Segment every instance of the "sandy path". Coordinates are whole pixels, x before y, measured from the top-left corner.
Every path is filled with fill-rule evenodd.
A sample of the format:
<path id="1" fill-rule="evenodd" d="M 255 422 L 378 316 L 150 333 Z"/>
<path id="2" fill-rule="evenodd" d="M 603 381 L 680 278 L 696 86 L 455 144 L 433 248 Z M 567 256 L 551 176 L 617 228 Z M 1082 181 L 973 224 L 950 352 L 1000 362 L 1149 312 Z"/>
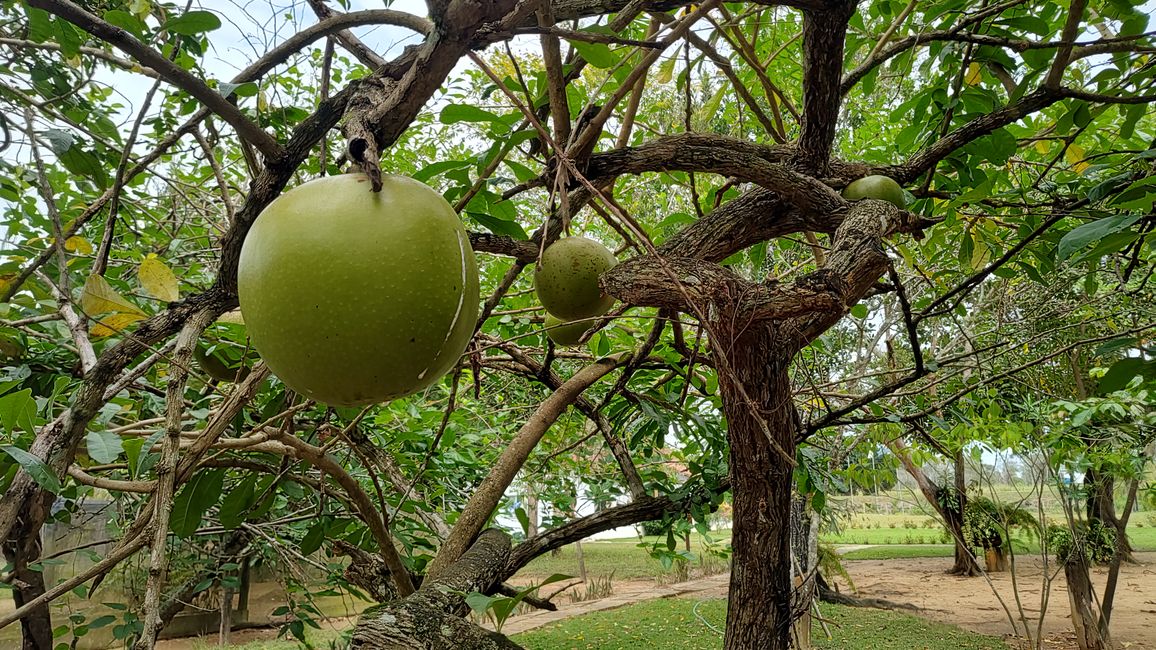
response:
<path id="1" fill-rule="evenodd" d="M 860 595 L 886 599 L 914 605 L 923 609 L 920 615 L 993 636 L 1010 635 L 1014 630 L 992 588 L 1016 617 L 1021 637 L 1023 631 L 1010 572 L 990 574 L 991 585 L 983 578 L 962 578 L 944 574 L 951 562 L 949 558 L 918 558 L 898 560 L 844 560 L 844 565 L 854 580 Z M 1156 650 L 1156 553 L 1137 553 L 1138 565 L 1124 565 L 1121 571 L 1111 626 L 1113 637 L 1118 646 L 1138 650 Z M 1036 556 L 1018 559 L 1015 575 L 1023 610 L 1034 636 L 1039 617 L 1044 576 L 1040 559 Z M 1071 627 L 1065 581 L 1062 572 L 1053 580 L 1044 618 L 1044 637 L 1060 642 L 1070 637 Z M 1093 570 L 1092 581 L 1098 591 L 1102 591 L 1108 569 L 1098 567 Z M 1064 648 L 1065 643 L 1051 643 L 1048 648 Z M 1056 567 L 1052 564 L 1050 573 L 1054 574 Z"/>

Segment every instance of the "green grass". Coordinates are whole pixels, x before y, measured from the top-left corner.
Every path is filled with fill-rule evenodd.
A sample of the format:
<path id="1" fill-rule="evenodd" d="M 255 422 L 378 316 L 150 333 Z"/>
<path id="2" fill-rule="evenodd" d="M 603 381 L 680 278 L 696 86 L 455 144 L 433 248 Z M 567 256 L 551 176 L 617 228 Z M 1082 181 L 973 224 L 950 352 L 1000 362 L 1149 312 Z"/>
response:
<path id="1" fill-rule="evenodd" d="M 846 528 L 838 534 L 823 534 L 820 539 L 826 543 L 879 545 L 874 548 L 851 551 L 842 556 L 849 560 L 878 560 L 926 557 L 950 557 L 953 553 L 951 544 L 941 545 L 941 529 L 923 527 L 927 517 L 911 515 L 857 515 L 854 524 L 858 526 L 871 525 L 879 528 Z M 658 561 L 650 557 L 646 549 L 638 548 L 639 538 L 634 537 L 583 543 L 583 550 L 589 575 L 606 576 L 613 572 L 615 581 L 641 580 L 671 577 L 674 570 L 664 570 Z M 577 555 L 573 546 L 567 546 L 556 556 L 548 554 L 535 560 L 519 573 L 519 577 L 539 580 L 554 574 L 577 575 Z M 1149 524 L 1144 517 L 1153 513 L 1134 513 L 1128 536 L 1137 551 L 1156 551 L 1156 527 Z M 1039 554 L 1039 541 L 1024 538 L 1017 541 L 1016 552 L 1020 554 Z M 693 533 L 691 547 L 696 555 L 702 555 L 702 538 Z M 720 531 L 710 538 L 717 543 L 729 542 L 729 531 Z M 665 542 L 665 538 L 645 537 L 648 544 L 656 541 Z M 684 543 L 680 538 L 677 548 L 682 549 Z M 904 529 L 905 525 L 918 527 Z M 897 528 L 889 528 L 892 522 Z"/>
<path id="2" fill-rule="evenodd" d="M 583 542 L 582 547 L 586 567 L 590 576 L 609 576 L 613 571 L 614 581 L 653 579 L 674 573 L 673 569 L 664 570 L 660 562 L 650 556 L 647 548 L 639 548 L 640 538 L 634 537 L 592 542 Z M 534 560 L 517 575 L 523 578 L 542 579 L 554 574 L 577 575 L 578 569 L 576 549 L 571 545 L 562 548 L 557 555 L 549 553 Z M 696 558 L 709 555 L 703 552 L 703 539 L 695 532 L 691 537 L 691 548 Z M 729 531 L 722 531 L 719 535 L 710 537 L 715 543 L 722 544 L 729 542 Z M 658 541 L 665 544 L 667 538 L 645 537 L 647 543 Z M 685 542 L 678 538 L 677 550 L 685 550 Z"/>
<path id="3" fill-rule="evenodd" d="M 821 540 L 828 543 L 847 544 L 934 544 L 942 543 L 943 528 L 927 528 L 921 527 L 912 529 L 896 528 L 885 528 L 855 529 L 844 529 L 837 534 L 829 533 L 821 535 Z"/>
<path id="4" fill-rule="evenodd" d="M 870 548 L 858 549 L 842 554 L 842 560 L 882 560 L 933 557 L 953 557 L 954 547 L 950 545 L 921 546 L 915 545 L 891 545 L 889 546 L 879 546 Z"/>
<path id="5" fill-rule="evenodd" d="M 513 637 L 528 650 L 634 650 L 638 648 L 677 648 L 681 650 L 717 650 L 722 648 L 721 630 L 725 620 L 725 600 L 702 601 L 695 614 L 696 600 L 672 598 L 650 601 L 614 610 L 578 617 Z M 1007 646 L 997 639 L 964 631 L 958 628 L 898 613 L 822 605 L 822 616 L 829 621 L 833 638 L 828 640 L 819 628 L 814 629 L 812 639 L 815 647 L 845 650 L 1005 650 Z"/>

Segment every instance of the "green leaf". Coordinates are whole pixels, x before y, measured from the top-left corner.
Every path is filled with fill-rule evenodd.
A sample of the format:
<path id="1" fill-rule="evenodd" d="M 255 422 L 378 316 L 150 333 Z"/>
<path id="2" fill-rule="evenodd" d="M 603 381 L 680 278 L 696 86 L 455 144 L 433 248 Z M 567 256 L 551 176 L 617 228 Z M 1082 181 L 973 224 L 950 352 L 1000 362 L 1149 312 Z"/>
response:
<path id="1" fill-rule="evenodd" d="M 49 129 L 41 133 L 41 134 L 48 142 L 51 149 L 55 155 L 60 156 L 69 150 L 75 142 L 75 138 L 70 132 L 59 129 Z"/>
<path id="2" fill-rule="evenodd" d="M 14 434 L 19 428 L 35 436 L 36 403 L 31 389 L 25 389 L 0 397 L 0 422 L 6 431 Z"/>
<path id="3" fill-rule="evenodd" d="M 27 35 L 29 40 L 38 43 L 43 43 L 49 40 L 52 34 L 52 17 L 47 11 L 30 7 L 25 3 L 23 3 L 27 18 Z"/>
<path id="4" fill-rule="evenodd" d="M 227 97 L 234 94 L 238 97 L 249 97 L 256 96 L 259 91 L 259 87 L 253 82 L 239 83 L 222 82 L 218 84 L 218 90 L 223 96 Z"/>
<path id="5" fill-rule="evenodd" d="M 695 118 L 701 122 L 707 122 L 713 118 L 717 113 L 728 88 L 727 84 L 721 84 L 717 90 L 701 108 Z"/>
<path id="6" fill-rule="evenodd" d="M 1156 200 L 1156 177 L 1151 176 L 1133 183 L 1111 200 L 1110 205 L 1123 210 L 1139 211 L 1146 213 L 1151 211 Z"/>
<path id="7" fill-rule="evenodd" d="M 480 122 L 501 123 L 501 117 L 496 114 L 477 107 L 472 105 L 464 104 L 452 104 L 443 108 L 439 116 L 439 120 L 444 124 L 452 124 L 462 122 L 472 122 L 476 123 Z"/>
<path id="8" fill-rule="evenodd" d="M 174 34 L 193 35 L 218 29 L 222 26 L 221 20 L 212 12 L 201 10 L 193 10 L 168 21 L 161 28 Z"/>
<path id="9" fill-rule="evenodd" d="M 98 463 L 105 464 L 114 462 L 124 450 L 121 437 L 112 431 L 104 430 L 102 431 L 89 431 L 86 436 L 86 445 L 89 457 Z"/>
<path id="10" fill-rule="evenodd" d="M 1067 259 L 1074 252 L 1108 235 L 1119 231 L 1130 226 L 1140 219 L 1142 215 L 1121 214 L 1104 218 L 1079 226 L 1065 235 L 1059 243 L 1057 254 L 1059 260 Z"/>
<path id="11" fill-rule="evenodd" d="M 14 446 L 6 445 L 0 447 L 5 452 L 16 462 L 43 488 L 55 494 L 60 492 L 61 485 L 57 476 L 40 458 L 24 450 Z"/>
<path id="12" fill-rule="evenodd" d="M 235 529 L 243 522 L 247 511 L 255 502 L 256 476 L 249 476 L 236 487 L 225 495 L 218 512 L 218 518 L 222 526 L 228 529 Z"/>
<path id="13" fill-rule="evenodd" d="M 1150 361 L 1140 358 L 1124 358 L 1112 365 L 1107 372 L 1098 382 L 1099 391 L 1104 394 L 1127 388 L 1128 384 L 1138 375 L 1143 375 L 1147 376 L 1156 374 L 1156 362 Z"/>
<path id="14" fill-rule="evenodd" d="M 522 528 L 524 534 L 528 536 L 529 534 L 529 518 L 525 509 L 521 507 L 515 508 L 515 515 Z"/>
<path id="15" fill-rule="evenodd" d="M 597 68 L 606 69 L 613 67 L 618 63 L 618 58 L 608 45 L 600 43 L 591 43 L 579 41 L 569 41 L 575 50 L 591 65 Z"/>
<path id="16" fill-rule="evenodd" d="M 864 304 L 860 303 L 855 305 L 851 308 L 850 313 L 853 317 L 858 319 L 862 319 L 866 318 L 869 312 L 868 307 Z"/>
<path id="17" fill-rule="evenodd" d="M 454 160 L 447 160 L 433 163 L 422 168 L 412 175 L 414 179 L 424 183 L 433 177 L 449 171 L 467 168 L 471 166 L 470 161 Z"/>
<path id="18" fill-rule="evenodd" d="M 103 17 L 105 21 L 113 25 L 121 28 L 129 32 L 138 38 L 143 40 L 148 29 L 146 24 L 136 16 L 129 12 L 117 9 L 106 11 Z"/>
<path id="19" fill-rule="evenodd" d="M 192 479 L 177 495 L 173 502 L 170 518 L 170 530 L 179 537 L 186 538 L 196 532 L 204 515 L 220 498 L 223 485 L 224 470 L 210 470 L 195 474 Z"/>
<path id="20" fill-rule="evenodd" d="M 58 155 L 58 159 L 67 170 L 79 175 L 91 178 L 102 191 L 111 183 L 105 166 L 95 155 L 76 146 L 72 146 L 66 151 Z"/>
<path id="21" fill-rule="evenodd" d="M 306 533 L 300 543 L 299 551 L 304 555 L 308 555 L 318 550 L 325 538 L 325 532 L 326 526 L 324 521 L 317 521 Z"/>
<path id="22" fill-rule="evenodd" d="M 470 217 L 495 234 L 500 235 L 505 235 L 520 240 L 527 240 L 529 237 L 522 227 L 515 221 L 504 220 L 489 214 L 471 211 L 467 213 Z"/>

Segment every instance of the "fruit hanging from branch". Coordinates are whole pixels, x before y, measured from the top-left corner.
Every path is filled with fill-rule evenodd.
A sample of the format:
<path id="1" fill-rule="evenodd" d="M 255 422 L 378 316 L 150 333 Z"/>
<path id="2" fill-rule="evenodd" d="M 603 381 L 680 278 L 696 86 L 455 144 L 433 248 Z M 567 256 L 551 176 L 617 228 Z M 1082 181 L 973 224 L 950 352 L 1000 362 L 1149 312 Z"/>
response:
<path id="1" fill-rule="evenodd" d="M 478 314 L 479 284 L 476 262 L 465 230 L 451 206 L 434 189 L 407 177 L 384 175 L 382 191 L 374 193 L 365 174 L 349 174 L 313 180 L 281 195 L 259 215 L 243 244 L 238 269 L 239 302 L 253 345 L 272 371 L 289 387 L 307 397 L 335 406 L 365 405 L 406 396 L 431 385 L 455 365 L 471 337 Z"/>
<path id="2" fill-rule="evenodd" d="M 535 288 L 540 301 L 549 313 L 561 320 L 568 321 L 599 316 L 607 312 L 614 305 L 614 298 L 602 292 L 599 286 L 599 277 L 617 263 L 613 253 L 600 243 L 583 237 L 567 237 L 559 240 L 545 250 L 538 263 L 534 276 Z"/>
<path id="3" fill-rule="evenodd" d="M 590 320 L 582 320 L 575 322 L 570 322 L 559 319 L 551 314 L 547 313 L 544 324 L 548 338 L 558 346 L 572 346 L 577 345 L 582 337 L 594 323 Z"/>
<path id="4" fill-rule="evenodd" d="M 880 175 L 871 175 L 856 180 L 849 184 L 843 191 L 842 196 L 849 201 L 853 201 L 867 198 L 888 201 L 900 209 L 906 209 L 906 199 L 902 187 L 894 180 L 889 177 Z"/>

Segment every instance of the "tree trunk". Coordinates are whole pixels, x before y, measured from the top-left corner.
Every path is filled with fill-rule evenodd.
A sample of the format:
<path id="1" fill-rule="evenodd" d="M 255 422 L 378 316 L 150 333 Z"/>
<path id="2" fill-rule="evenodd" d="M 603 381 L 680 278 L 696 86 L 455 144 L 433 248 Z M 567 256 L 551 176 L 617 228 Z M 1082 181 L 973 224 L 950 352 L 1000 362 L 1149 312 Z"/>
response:
<path id="1" fill-rule="evenodd" d="M 953 460 L 954 472 L 954 499 L 947 501 L 943 513 L 954 541 L 954 564 L 949 573 L 953 575 L 968 576 L 979 576 L 980 572 L 977 561 L 966 542 L 963 534 L 964 514 L 967 501 L 966 488 L 966 469 L 962 449 L 955 453 Z"/>
<path id="2" fill-rule="evenodd" d="M 791 528 L 791 499 L 798 418 L 792 400 L 788 370 L 791 345 L 782 340 L 772 325 L 748 324 L 729 337 L 724 329 L 731 323 L 716 323 L 715 349 L 724 350 L 730 366 L 719 373 L 729 439 L 733 505 L 732 566 L 724 649 L 729 650 L 787 650 L 791 644 L 792 600 L 790 532 Z"/>
<path id="3" fill-rule="evenodd" d="M 984 549 L 986 570 L 990 573 L 993 572 L 1006 572 L 1008 567 L 1007 555 L 1002 547 L 989 547 Z"/>
<path id="4" fill-rule="evenodd" d="M 1086 561 L 1077 551 L 1072 551 L 1072 557 L 1063 564 L 1067 581 L 1072 620 L 1077 644 L 1081 650 L 1107 650 L 1112 647 L 1110 639 L 1106 630 L 1101 631 L 1096 610 L 1095 599 Z"/>
<path id="5" fill-rule="evenodd" d="M 4 546 L 4 557 L 11 566 L 14 579 L 12 583 L 14 606 L 18 608 L 44 594 L 46 587 L 42 571 L 29 566 L 39 560 L 41 551 L 40 529 L 55 498 L 50 492 L 40 492 L 35 512 L 24 512 L 11 531 L 11 537 Z M 34 610 L 20 620 L 22 635 L 22 650 L 53 650 L 53 630 L 50 607 L 46 605 Z"/>
<path id="6" fill-rule="evenodd" d="M 1115 531 L 1118 538 L 1122 562 L 1134 563 L 1133 550 L 1128 539 L 1126 528 L 1120 518 L 1116 514 L 1114 502 L 1114 478 L 1109 474 L 1097 469 L 1089 469 L 1085 474 L 1083 482 L 1087 493 L 1085 505 L 1087 519 L 1089 523 L 1098 522 L 1102 525 L 1110 527 Z"/>
<path id="7" fill-rule="evenodd" d="M 946 489 L 931 482 L 921 468 L 915 464 L 903 440 L 895 440 L 888 446 L 916 482 L 924 496 L 935 510 L 940 514 L 952 538 L 955 549 L 955 561 L 949 574 L 969 576 L 979 575 L 978 567 L 968 547 L 963 541 L 962 501 L 956 506 L 956 500 Z M 965 498 L 962 492 L 961 497 Z"/>

